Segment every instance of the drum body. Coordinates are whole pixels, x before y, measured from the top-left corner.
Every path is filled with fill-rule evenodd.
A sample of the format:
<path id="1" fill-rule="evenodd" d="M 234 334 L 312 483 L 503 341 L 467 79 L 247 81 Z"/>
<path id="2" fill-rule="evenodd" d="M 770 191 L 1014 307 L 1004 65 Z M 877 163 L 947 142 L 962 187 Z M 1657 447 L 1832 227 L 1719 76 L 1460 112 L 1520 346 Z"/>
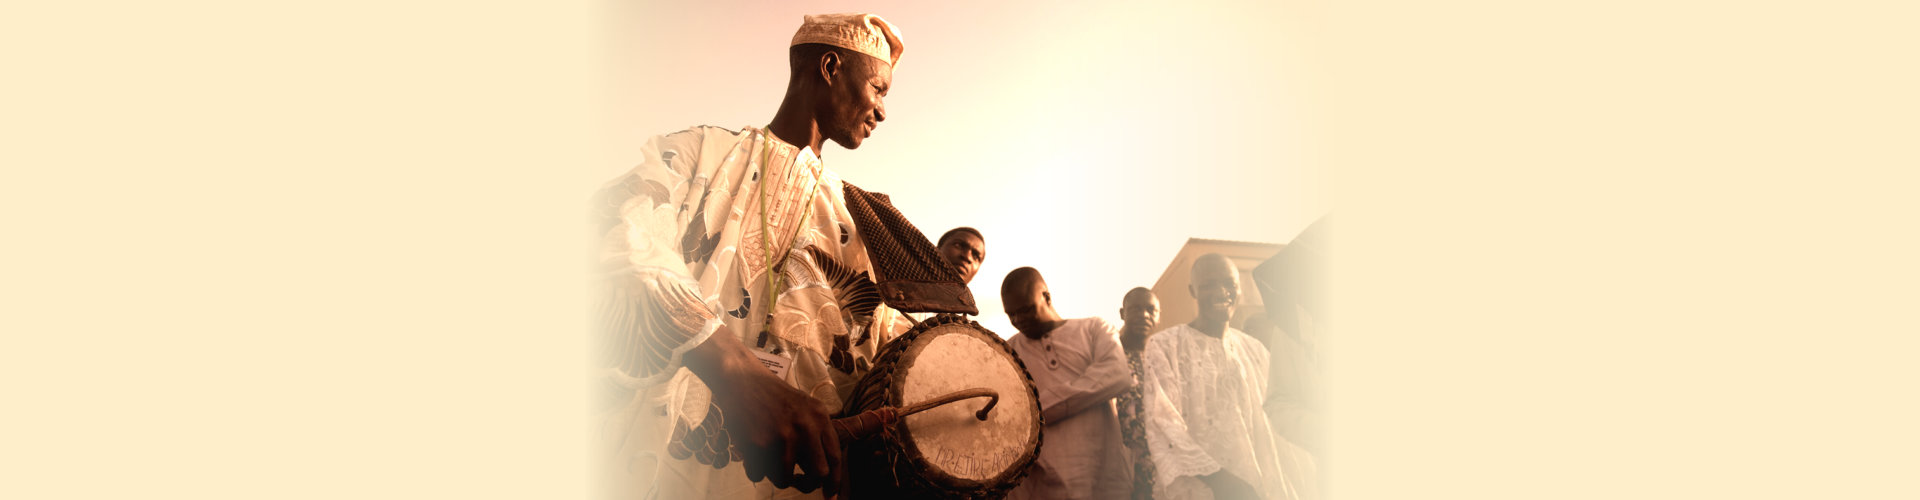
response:
<path id="1" fill-rule="evenodd" d="M 962 400 L 898 419 L 880 438 L 845 444 L 855 498 L 1001 498 L 1024 478 L 1040 447 L 1042 425 L 1035 388 L 1026 369 L 1008 345 L 996 335 L 961 316 L 948 314 L 927 319 L 893 340 L 877 355 L 873 369 L 857 382 L 842 417 L 881 407 L 903 407 L 962 389 L 987 388 L 999 392 L 999 400 L 983 422 L 974 414 L 988 404 L 985 398 Z"/>

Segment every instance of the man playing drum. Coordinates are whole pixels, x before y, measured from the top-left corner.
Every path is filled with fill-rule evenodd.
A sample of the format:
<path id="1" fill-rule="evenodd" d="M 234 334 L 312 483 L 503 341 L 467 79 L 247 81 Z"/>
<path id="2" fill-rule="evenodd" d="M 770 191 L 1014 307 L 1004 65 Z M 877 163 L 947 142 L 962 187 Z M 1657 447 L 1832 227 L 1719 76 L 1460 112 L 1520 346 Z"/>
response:
<path id="1" fill-rule="evenodd" d="M 1010 321 L 1020 333 L 1008 341 L 1031 375 L 1040 400 L 1045 437 L 1038 458 L 1025 480 L 1008 494 L 1010 499 L 1125 499 L 1131 495 L 1131 466 L 1110 401 L 1135 385 L 1132 374 L 1117 338 L 1118 328 L 1099 317 L 1063 320 L 1053 308 L 1050 291 L 1039 272 L 1029 266 L 1013 270 L 1004 280 L 1000 295 Z"/>
<path id="2" fill-rule="evenodd" d="M 602 390 L 606 395 L 597 426 L 611 496 L 622 498 L 754 498 L 832 496 L 847 484 L 839 445 L 829 421 L 881 345 L 910 325 L 870 291 L 871 263 L 844 200 L 842 179 L 821 163 L 825 141 L 856 150 L 886 116 L 883 100 L 903 47 L 894 26 L 872 14 L 807 15 L 789 47 L 790 75 L 784 99 L 768 125 L 731 130 L 705 126 L 651 138 L 642 149 L 640 166 L 608 183 L 596 200 L 594 220 L 599 239 Z"/>
<path id="3" fill-rule="evenodd" d="M 1164 500 L 1207 499 L 1296 499 L 1298 495 L 1281 470 L 1283 465 L 1263 407 L 1269 371 L 1269 351 L 1258 341 L 1228 325 L 1239 297 L 1239 273 L 1232 261 L 1217 253 L 1198 256 L 1190 269 L 1190 293 L 1197 302 L 1198 316 L 1192 322 L 1175 326 L 1148 337 L 1144 353 L 1147 435 L 1155 470 L 1155 498 Z"/>

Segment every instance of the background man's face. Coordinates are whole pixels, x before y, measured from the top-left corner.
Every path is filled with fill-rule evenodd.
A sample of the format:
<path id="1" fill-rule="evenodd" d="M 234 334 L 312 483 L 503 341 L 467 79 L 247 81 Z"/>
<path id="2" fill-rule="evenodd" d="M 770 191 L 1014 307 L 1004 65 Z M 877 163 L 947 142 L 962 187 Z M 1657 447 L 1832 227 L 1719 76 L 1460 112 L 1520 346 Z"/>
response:
<path id="1" fill-rule="evenodd" d="M 1003 307 L 1009 318 L 1010 323 L 1020 332 L 1034 338 L 1044 334 L 1050 325 L 1046 319 L 1043 311 L 1051 307 L 1047 295 L 1045 283 L 1029 283 L 1024 292 L 1002 294 Z"/>
<path id="2" fill-rule="evenodd" d="M 1132 334 L 1146 334 L 1156 325 L 1160 314 L 1160 306 L 1157 298 L 1152 292 L 1131 294 L 1125 297 L 1121 311 L 1123 323 L 1123 333 Z"/>
<path id="3" fill-rule="evenodd" d="M 970 283 L 977 272 L 984 258 L 984 244 L 981 239 L 970 233 L 959 232 L 947 238 L 940 246 L 939 251 L 943 259 L 951 265 L 955 266 L 961 273 L 964 282 Z"/>
<path id="4" fill-rule="evenodd" d="M 1199 318 L 1211 324 L 1230 320 L 1237 302 L 1239 289 L 1239 279 L 1238 272 L 1230 262 L 1209 260 L 1196 265 L 1192 271 L 1190 292 L 1197 302 Z"/>
<path id="5" fill-rule="evenodd" d="M 883 100 L 891 86 L 891 65 L 865 54 L 852 53 L 843 58 L 839 79 L 827 90 L 828 98 L 827 108 L 820 122 L 823 135 L 845 149 L 857 149 L 885 117 Z"/>

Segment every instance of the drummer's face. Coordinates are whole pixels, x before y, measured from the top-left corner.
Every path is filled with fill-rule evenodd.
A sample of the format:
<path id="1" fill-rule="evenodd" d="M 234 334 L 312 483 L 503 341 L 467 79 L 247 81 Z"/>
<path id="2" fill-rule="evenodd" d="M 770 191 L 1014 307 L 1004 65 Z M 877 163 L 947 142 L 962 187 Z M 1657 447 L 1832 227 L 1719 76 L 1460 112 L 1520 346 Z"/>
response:
<path id="1" fill-rule="evenodd" d="M 891 86 L 891 65 L 885 61 L 863 54 L 855 53 L 847 56 L 838 67 L 837 79 L 829 82 L 823 109 L 819 112 L 821 119 L 818 124 L 823 135 L 846 149 L 857 149 L 877 128 L 886 117 L 884 99 Z M 829 53 L 837 59 L 838 53 Z"/>

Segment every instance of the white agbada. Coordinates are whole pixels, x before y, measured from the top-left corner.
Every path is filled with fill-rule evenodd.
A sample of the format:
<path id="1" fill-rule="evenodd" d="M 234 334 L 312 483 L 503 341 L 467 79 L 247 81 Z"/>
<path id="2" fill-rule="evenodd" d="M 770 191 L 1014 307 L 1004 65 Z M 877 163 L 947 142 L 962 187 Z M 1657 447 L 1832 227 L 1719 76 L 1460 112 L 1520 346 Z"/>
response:
<path id="1" fill-rule="evenodd" d="M 1269 500 L 1298 498 L 1282 473 L 1275 440 L 1262 406 L 1268 382 L 1268 350 L 1257 340 L 1229 327 L 1221 338 L 1215 339 L 1183 323 L 1149 337 L 1143 356 L 1146 375 L 1147 437 L 1155 468 L 1155 498 L 1161 500 L 1212 499 L 1212 490 L 1197 478 L 1223 469 L 1248 483 Z"/>
<path id="2" fill-rule="evenodd" d="M 599 240 L 597 387 L 604 397 L 594 414 L 608 497 L 671 500 L 698 498 L 817 498 L 823 495 L 748 481 L 706 384 L 683 366 L 682 356 L 718 332 L 735 335 L 777 376 L 830 409 L 840 408 L 857 380 L 868 371 L 881 346 L 910 326 L 905 318 L 878 299 L 863 238 L 848 208 L 844 181 L 823 165 L 815 150 L 775 136 L 770 130 L 748 127 L 739 132 L 706 126 L 652 138 L 640 149 L 640 165 L 601 188 L 590 226 Z M 789 45 L 826 44 L 869 56 L 896 66 L 904 47 L 892 24 L 869 13 L 807 15 Z"/>
<path id="3" fill-rule="evenodd" d="M 601 237 L 600 262 L 607 282 L 602 304 L 608 340 L 601 356 L 608 405 L 594 415 L 612 498 L 713 499 L 819 497 L 820 491 L 806 494 L 749 481 L 741 464 L 733 460 L 721 469 L 669 454 L 669 444 L 677 434 L 703 428 L 709 412 L 710 390 L 682 364 L 681 356 L 719 330 L 730 332 L 789 383 L 830 408 L 839 408 L 882 345 L 911 326 L 905 317 L 879 301 L 876 294 L 849 293 L 870 284 L 871 265 L 844 198 L 843 181 L 808 148 L 788 143 L 762 129 L 747 127 L 738 132 L 705 126 L 650 139 L 641 151 L 642 164 L 604 186 L 594 228 Z M 769 281 L 775 274 L 786 286 L 773 289 L 778 301 L 769 300 Z"/>
<path id="4" fill-rule="evenodd" d="M 1039 341 L 1019 333 L 1008 340 L 1034 380 L 1046 425 L 1036 463 L 1022 483 L 1008 494 L 1008 499 L 1124 499 L 1131 495 L 1131 463 L 1123 444 L 1111 400 L 1133 386 L 1132 372 L 1117 338 L 1118 328 L 1099 317 L 1068 320 Z"/>

